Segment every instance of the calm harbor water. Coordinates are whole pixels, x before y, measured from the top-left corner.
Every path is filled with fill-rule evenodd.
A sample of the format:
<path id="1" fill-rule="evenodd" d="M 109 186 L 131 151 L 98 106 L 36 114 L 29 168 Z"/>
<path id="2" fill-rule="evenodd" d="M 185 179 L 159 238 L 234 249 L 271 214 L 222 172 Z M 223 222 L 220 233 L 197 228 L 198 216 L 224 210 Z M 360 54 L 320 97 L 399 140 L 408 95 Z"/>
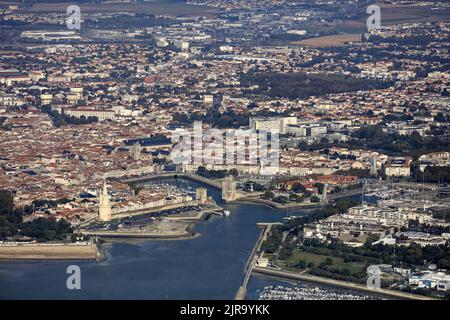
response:
<path id="1" fill-rule="evenodd" d="M 0 261 L 0 299 L 232 299 L 244 278 L 243 268 L 260 233 L 260 229 L 256 228 L 256 223 L 280 221 L 287 214 L 283 211 L 255 204 L 227 204 L 225 208 L 231 211 L 231 216 L 227 218 L 214 216 L 196 226 L 196 230 L 202 236 L 194 239 L 165 241 L 159 240 L 146 240 L 106 243 L 104 248 L 107 258 L 102 262 L 73 260 L 55 261 Z M 66 286 L 66 268 L 73 264 L 81 267 L 81 290 L 68 290 Z M 248 298 L 255 298 L 256 291 L 262 289 L 260 277 L 250 281 Z M 208 187 L 208 193 L 216 199 L 220 199 L 220 192 Z M 198 186 L 195 182 L 187 182 L 194 188 Z M 268 281 L 262 281 L 265 286 Z"/>

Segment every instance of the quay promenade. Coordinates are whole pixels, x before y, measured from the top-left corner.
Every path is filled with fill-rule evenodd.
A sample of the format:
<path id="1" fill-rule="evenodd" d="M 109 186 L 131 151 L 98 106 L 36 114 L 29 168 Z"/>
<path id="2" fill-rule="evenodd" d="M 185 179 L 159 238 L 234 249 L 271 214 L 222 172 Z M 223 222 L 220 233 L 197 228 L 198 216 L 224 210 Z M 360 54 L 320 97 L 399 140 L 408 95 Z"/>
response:
<path id="1" fill-rule="evenodd" d="M 258 223 L 255 225 L 259 228 L 262 228 L 260 235 L 249 257 L 245 266 L 244 271 L 246 272 L 244 280 L 242 284 L 239 288 L 235 296 L 235 300 L 244 300 L 246 296 L 247 290 L 247 286 L 251 276 L 253 269 L 255 266 L 258 256 L 261 251 L 261 247 L 262 243 L 266 240 L 268 235 L 270 232 L 272 226 L 281 223 Z"/>

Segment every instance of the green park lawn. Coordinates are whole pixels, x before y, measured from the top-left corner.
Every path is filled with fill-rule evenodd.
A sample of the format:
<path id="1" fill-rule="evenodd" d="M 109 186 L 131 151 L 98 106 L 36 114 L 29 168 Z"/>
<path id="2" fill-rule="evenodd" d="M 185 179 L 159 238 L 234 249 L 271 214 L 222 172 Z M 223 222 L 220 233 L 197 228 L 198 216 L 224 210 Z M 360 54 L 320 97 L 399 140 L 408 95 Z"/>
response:
<path id="1" fill-rule="evenodd" d="M 323 255 L 307 252 L 300 250 L 296 249 L 289 258 L 283 261 L 288 268 L 293 268 L 299 261 L 303 260 L 307 264 L 312 262 L 317 267 L 320 263 L 325 262 L 326 258 L 331 258 L 333 262 L 333 266 L 338 268 L 343 269 L 347 268 L 352 274 L 360 272 L 364 269 L 364 263 L 360 262 L 345 262 L 342 258 Z"/>

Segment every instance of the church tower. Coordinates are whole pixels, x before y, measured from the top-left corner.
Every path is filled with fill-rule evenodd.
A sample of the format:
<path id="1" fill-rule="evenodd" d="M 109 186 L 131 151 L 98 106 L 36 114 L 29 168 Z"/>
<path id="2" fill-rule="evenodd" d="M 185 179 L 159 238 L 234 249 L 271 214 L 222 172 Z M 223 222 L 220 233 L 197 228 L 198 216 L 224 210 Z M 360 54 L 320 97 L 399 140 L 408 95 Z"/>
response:
<path id="1" fill-rule="evenodd" d="M 103 188 L 99 196 L 99 216 L 98 216 L 100 221 L 110 221 L 111 219 L 111 206 L 107 188 L 106 178 L 103 183 Z"/>
<path id="2" fill-rule="evenodd" d="M 327 196 L 328 188 L 328 184 L 324 184 L 322 194 L 322 201 L 323 203 L 327 203 L 328 201 Z"/>
<path id="3" fill-rule="evenodd" d="M 370 158 L 370 175 L 373 176 L 377 176 L 378 174 L 377 162 L 377 158 L 376 154 L 372 154 Z"/>

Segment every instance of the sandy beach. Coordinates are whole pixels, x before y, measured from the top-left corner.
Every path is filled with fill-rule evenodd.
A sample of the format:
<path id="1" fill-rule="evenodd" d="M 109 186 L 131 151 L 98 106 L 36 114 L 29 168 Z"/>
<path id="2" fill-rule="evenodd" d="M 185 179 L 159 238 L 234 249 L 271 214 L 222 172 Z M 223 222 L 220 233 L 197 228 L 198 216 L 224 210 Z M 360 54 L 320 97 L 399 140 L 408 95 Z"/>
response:
<path id="1" fill-rule="evenodd" d="M 0 259 L 98 259 L 98 250 L 96 244 L 88 245 L 35 245 L 29 244 L 31 245 L 5 246 L 0 246 Z"/>

